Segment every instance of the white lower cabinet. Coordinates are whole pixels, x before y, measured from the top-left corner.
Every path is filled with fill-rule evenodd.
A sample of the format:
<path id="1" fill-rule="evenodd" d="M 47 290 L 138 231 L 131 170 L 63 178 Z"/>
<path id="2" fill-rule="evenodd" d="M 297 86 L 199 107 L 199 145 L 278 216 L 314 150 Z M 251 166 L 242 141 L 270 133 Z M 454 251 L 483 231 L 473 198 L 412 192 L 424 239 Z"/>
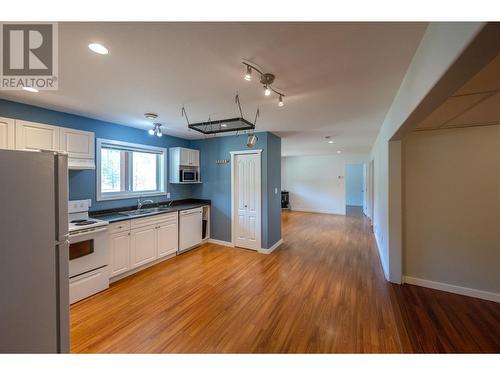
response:
<path id="1" fill-rule="evenodd" d="M 110 224 L 110 255 L 111 269 L 110 278 L 126 273 L 130 274 L 140 267 L 156 260 L 176 253 L 178 249 L 178 224 L 177 213 L 170 213 L 168 214 L 158 215 Z"/>
<path id="2" fill-rule="evenodd" d="M 130 256 L 131 242 L 130 231 L 114 233 L 110 234 L 110 245 L 111 267 L 110 277 L 116 276 L 129 270 L 130 268 Z"/>
<path id="3" fill-rule="evenodd" d="M 157 227 L 157 248 L 158 252 L 157 254 L 158 258 L 160 258 L 171 254 L 175 254 L 178 249 L 178 230 L 177 221 L 172 222 L 167 222 L 163 223 Z"/>
<path id="4" fill-rule="evenodd" d="M 132 262 L 131 266 L 134 268 L 150 262 L 157 258 L 157 243 L 156 226 L 151 226 L 149 227 L 140 228 L 132 230 L 131 235 L 131 256 Z"/>

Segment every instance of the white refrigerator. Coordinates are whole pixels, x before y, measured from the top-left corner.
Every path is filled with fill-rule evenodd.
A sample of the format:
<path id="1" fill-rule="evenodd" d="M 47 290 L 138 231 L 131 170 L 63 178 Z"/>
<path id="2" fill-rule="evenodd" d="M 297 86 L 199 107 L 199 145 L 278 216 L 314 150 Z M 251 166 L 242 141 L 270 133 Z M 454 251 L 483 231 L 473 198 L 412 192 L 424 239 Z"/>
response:
<path id="1" fill-rule="evenodd" d="M 36 152 L 0 150 L 0 353 L 69 353 L 69 284 L 68 267 L 69 263 L 68 220 L 67 204 L 68 200 L 68 182 L 67 155 L 50 151 Z"/>

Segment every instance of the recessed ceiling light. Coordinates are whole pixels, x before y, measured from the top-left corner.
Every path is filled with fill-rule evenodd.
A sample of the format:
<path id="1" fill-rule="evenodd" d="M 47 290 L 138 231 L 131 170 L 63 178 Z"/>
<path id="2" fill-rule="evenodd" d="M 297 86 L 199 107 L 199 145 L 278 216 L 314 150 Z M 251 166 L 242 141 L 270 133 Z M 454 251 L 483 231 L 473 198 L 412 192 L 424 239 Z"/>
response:
<path id="1" fill-rule="evenodd" d="M 341 151 L 339 150 L 338 149 L 337 154 L 341 154 Z"/>
<path id="2" fill-rule="evenodd" d="M 329 140 L 328 142 L 329 144 L 333 144 L 335 142 L 333 140 Z"/>
<path id="3" fill-rule="evenodd" d="M 90 50 L 91 50 L 96 53 L 103 55 L 105 55 L 109 54 L 109 50 L 105 47 L 102 45 L 98 43 L 90 43 L 88 46 Z"/>
<path id="4" fill-rule="evenodd" d="M 31 87 L 22 87 L 23 90 L 30 92 L 38 93 L 39 91 L 38 89 Z"/>

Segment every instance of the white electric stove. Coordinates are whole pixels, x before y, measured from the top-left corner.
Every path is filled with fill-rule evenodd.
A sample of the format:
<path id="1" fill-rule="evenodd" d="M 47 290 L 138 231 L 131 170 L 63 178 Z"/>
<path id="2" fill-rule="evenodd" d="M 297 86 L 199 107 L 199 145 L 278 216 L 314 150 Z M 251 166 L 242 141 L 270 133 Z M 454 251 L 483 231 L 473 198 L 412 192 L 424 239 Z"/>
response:
<path id="1" fill-rule="evenodd" d="M 79 200 L 77 201 L 69 201 L 68 205 L 69 229 L 69 265 L 70 287 L 70 303 L 73 303 L 99 292 L 109 287 L 109 272 L 108 268 L 109 258 L 108 235 L 107 228 L 108 222 L 103 220 L 89 218 L 88 213 L 91 204 L 91 200 Z"/>

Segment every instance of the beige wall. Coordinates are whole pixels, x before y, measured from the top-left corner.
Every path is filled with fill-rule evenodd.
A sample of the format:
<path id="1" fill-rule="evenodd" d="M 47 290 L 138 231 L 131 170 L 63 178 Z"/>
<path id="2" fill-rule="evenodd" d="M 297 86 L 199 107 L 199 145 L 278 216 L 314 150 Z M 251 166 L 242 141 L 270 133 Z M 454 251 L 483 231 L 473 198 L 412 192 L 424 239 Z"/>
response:
<path id="1" fill-rule="evenodd" d="M 367 159 L 367 155 L 336 155 L 329 155 L 293 156 L 286 157 L 282 157 L 282 188 L 290 192 L 290 203 L 292 210 L 324 213 L 346 215 L 345 169 L 347 164 L 361 164 L 365 163 Z"/>
<path id="2" fill-rule="evenodd" d="M 400 237 L 399 233 L 391 233 L 390 222 L 390 213 L 392 213 L 392 231 L 398 231 L 401 225 L 393 225 L 397 218 L 394 214 L 400 202 L 395 202 L 400 194 L 390 194 L 390 179 L 394 180 L 399 177 L 399 171 L 391 171 L 389 160 L 396 156 L 396 163 L 392 163 L 392 167 L 397 166 L 400 155 L 395 155 L 390 153 L 389 141 L 455 61 L 483 27 L 484 23 L 455 23 L 440 22 L 430 23 L 425 33 L 384 121 L 370 153 L 370 159 L 374 161 L 374 207 L 373 218 L 374 232 L 377 243 L 382 265 L 387 279 L 400 284 L 402 271 Z M 400 211 L 397 216 L 402 216 Z"/>
<path id="3" fill-rule="evenodd" d="M 403 272 L 407 276 L 500 294 L 500 125 L 461 129 L 429 131 L 414 133 L 404 139 L 404 201 Z"/>

